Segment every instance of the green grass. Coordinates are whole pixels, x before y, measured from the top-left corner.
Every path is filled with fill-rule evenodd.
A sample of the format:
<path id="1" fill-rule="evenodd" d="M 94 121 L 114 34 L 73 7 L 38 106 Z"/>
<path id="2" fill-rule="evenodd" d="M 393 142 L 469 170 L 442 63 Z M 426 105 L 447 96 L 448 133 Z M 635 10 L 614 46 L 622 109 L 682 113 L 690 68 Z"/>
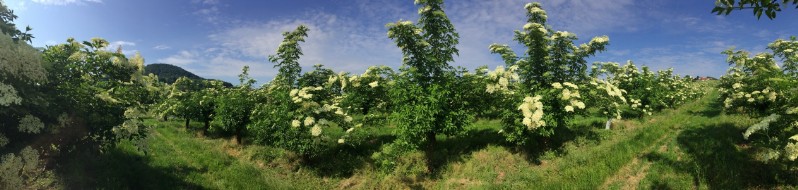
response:
<path id="1" fill-rule="evenodd" d="M 137 150 L 132 143 L 126 141 L 104 153 L 75 153 L 74 158 L 66 162 L 61 172 L 68 187 L 76 189 L 96 188 L 113 189 L 373 189 L 595 189 L 728 189 L 751 188 L 791 188 L 782 183 L 778 176 L 781 172 L 750 157 L 741 134 L 742 130 L 756 121 L 745 116 L 724 114 L 716 102 L 717 92 L 713 91 L 700 99 L 674 109 L 668 109 L 647 118 L 616 121 L 612 130 L 603 130 L 604 118 L 575 118 L 570 127 L 557 132 L 549 147 L 533 147 L 521 148 L 505 143 L 498 131 L 501 122 L 494 120 L 481 120 L 467 128 L 465 135 L 454 137 L 439 136 L 438 152 L 433 155 L 439 166 L 436 172 L 418 176 L 407 176 L 405 168 L 386 173 L 375 169 L 370 155 L 379 150 L 380 146 L 393 140 L 390 126 L 364 127 L 346 145 L 328 144 L 329 150 L 302 164 L 296 155 L 283 149 L 252 144 L 238 145 L 224 137 L 201 137 L 195 129 L 183 130 L 181 121 L 159 122 L 148 120 L 149 124 L 156 126 L 151 133 L 146 151 Z M 423 153 L 415 152 L 401 158 L 407 163 L 423 163 Z"/>

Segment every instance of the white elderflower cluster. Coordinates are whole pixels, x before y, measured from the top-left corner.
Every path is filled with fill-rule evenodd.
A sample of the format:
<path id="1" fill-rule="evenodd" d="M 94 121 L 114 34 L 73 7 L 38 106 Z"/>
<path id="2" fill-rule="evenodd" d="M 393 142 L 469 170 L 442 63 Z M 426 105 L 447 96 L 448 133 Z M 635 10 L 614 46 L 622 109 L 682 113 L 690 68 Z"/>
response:
<path id="1" fill-rule="evenodd" d="M 797 157 L 798 159 L 798 142 L 798 135 L 795 135 L 789 138 L 789 142 L 785 147 L 785 153 L 788 159 L 792 161 L 796 160 Z"/>
<path id="2" fill-rule="evenodd" d="M 599 92 L 606 92 L 607 96 L 601 95 L 596 96 L 598 97 L 594 97 L 598 103 L 601 109 L 604 110 L 603 114 L 609 117 L 613 116 L 617 119 L 621 119 L 620 105 L 619 103 L 625 104 L 627 101 L 624 95 L 627 92 L 624 90 L 619 88 L 613 84 L 609 82 L 595 78 L 589 83 Z M 611 111 L 612 115 L 609 115 Z"/>
<path id="3" fill-rule="evenodd" d="M 761 90 L 755 90 L 751 92 L 745 92 L 741 85 L 739 83 L 735 83 L 730 91 L 724 92 L 730 94 L 724 101 L 724 106 L 727 108 L 731 108 L 737 102 L 744 104 L 749 103 L 755 103 L 776 102 L 778 98 L 778 93 L 773 90 L 769 87 Z"/>
<path id="4" fill-rule="evenodd" d="M 310 129 L 311 135 L 315 136 L 319 136 L 322 134 L 324 127 L 337 126 L 342 126 L 343 123 L 334 123 L 340 121 L 351 123 L 353 118 L 346 113 L 343 108 L 339 107 L 336 101 L 333 100 L 331 104 L 327 101 L 316 102 L 312 99 L 314 91 L 319 91 L 324 89 L 321 87 L 302 87 L 304 88 L 291 90 L 289 94 L 294 103 L 301 105 L 297 112 L 297 114 L 290 123 L 292 128 L 297 128 L 304 127 L 302 130 Z M 331 77 L 329 81 L 337 81 L 343 77 L 337 75 L 335 78 Z"/>
<path id="5" fill-rule="evenodd" d="M 542 9 L 540 4 L 536 2 L 534 3 L 528 3 L 525 5 L 525 9 L 531 14 L 535 16 L 540 17 L 544 19 L 547 19 L 547 13 Z"/>
<path id="6" fill-rule="evenodd" d="M 540 127 L 546 126 L 546 122 L 542 120 L 543 116 L 543 105 L 541 101 L 541 96 L 538 96 L 532 97 L 525 97 L 522 104 L 518 108 L 523 114 L 522 124 L 526 126 L 528 130 L 533 130 Z"/>
<path id="7" fill-rule="evenodd" d="M 300 103 L 304 101 L 309 100 L 313 97 L 312 91 L 315 91 L 322 90 L 322 87 L 304 87 L 300 89 L 292 89 L 289 94 L 291 98 L 294 103 Z"/>
<path id="8" fill-rule="evenodd" d="M 338 83 L 341 85 L 341 89 L 343 90 L 346 89 L 349 83 L 348 78 L 349 80 L 349 76 L 344 72 L 341 72 L 336 75 L 332 75 L 324 85 L 324 86 L 329 87 L 330 87 L 335 84 Z"/>
<path id="9" fill-rule="evenodd" d="M 571 33 L 567 31 L 556 31 L 551 37 L 552 40 L 555 40 L 559 38 L 574 38 L 577 36 L 573 33 Z"/>
<path id="10" fill-rule="evenodd" d="M 562 89 L 560 99 L 570 103 L 564 107 L 566 112 L 573 112 L 575 108 L 578 109 L 585 109 L 585 104 L 578 99 L 581 97 L 578 86 L 572 83 L 568 82 L 560 83 L 556 82 L 551 84 L 554 89 Z"/>
<path id="11" fill-rule="evenodd" d="M 17 95 L 17 91 L 13 88 L 13 86 L 0 83 L 0 106 L 8 106 L 10 105 L 21 104 L 22 100 L 22 98 Z"/>
<path id="12" fill-rule="evenodd" d="M 537 31 L 543 34 L 548 34 L 548 30 L 545 27 L 545 26 L 538 23 L 528 23 L 523 26 L 524 30 L 529 31 Z"/>
<path id="13" fill-rule="evenodd" d="M 630 103 L 632 103 L 631 107 L 632 107 L 633 110 L 637 110 L 642 112 L 645 115 L 652 115 L 653 110 L 651 110 L 649 105 L 644 105 L 642 104 L 640 99 L 630 99 Z"/>
<path id="14" fill-rule="evenodd" d="M 351 83 L 353 87 L 357 87 L 361 86 L 360 81 L 360 77 L 356 75 L 354 75 L 349 78 L 349 82 Z"/>
<path id="15" fill-rule="evenodd" d="M 595 37 L 588 43 L 591 44 L 600 44 L 607 43 L 609 41 L 609 37 L 607 36 L 597 36 L 599 37 Z"/>
<path id="16" fill-rule="evenodd" d="M 514 65 L 506 69 L 502 66 L 498 66 L 495 70 L 488 73 L 487 78 L 489 82 L 486 87 L 486 92 L 491 93 L 498 92 L 503 93 L 507 93 L 511 94 L 513 93 L 509 88 L 512 82 L 519 81 L 519 76 L 516 71 L 518 67 Z"/>

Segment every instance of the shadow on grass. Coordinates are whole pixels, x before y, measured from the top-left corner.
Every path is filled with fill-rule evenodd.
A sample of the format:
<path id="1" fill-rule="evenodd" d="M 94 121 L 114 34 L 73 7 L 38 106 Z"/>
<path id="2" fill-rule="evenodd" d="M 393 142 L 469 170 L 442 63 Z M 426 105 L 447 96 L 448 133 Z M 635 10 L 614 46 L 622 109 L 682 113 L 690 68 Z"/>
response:
<path id="1" fill-rule="evenodd" d="M 724 106 L 722 101 L 718 100 L 711 100 L 708 105 L 705 106 L 704 109 L 700 110 L 688 110 L 688 113 L 700 116 L 707 117 L 714 117 L 720 115 L 721 112 L 722 114 L 723 108 Z"/>
<path id="2" fill-rule="evenodd" d="M 700 187 L 702 182 L 711 189 L 736 189 L 761 188 L 768 189 L 775 188 L 779 183 L 776 176 L 785 173 L 770 165 L 765 164 L 752 158 L 749 153 L 737 149 L 736 145 L 744 142 L 740 130 L 731 123 L 722 124 L 684 130 L 679 135 L 677 139 L 681 149 L 692 158 L 687 161 L 675 160 L 657 153 L 653 153 L 646 155 L 651 161 L 664 163 L 681 172 L 688 173 L 693 176 L 693 183 L 695 187 Z"/>
<path id="3" fill-rule="evenodd" d="M 597 128 L 605 123 L 599 119 L 584 119 L 579 122 L 573 123 L 571 127 L 559 127 L 555 129 L 553 137 L 542 137 L 530 138 L 535 140 L 529 142 L 523 147 L 507 142 L 504 136 L 499 133 L 496 128 L 482 129 L 471 129 L 461 136 L 452 137 L 439 141 L 438 147 L 432 158 L 435 165 L 432 175 L 433 178 L 440 177 L 441 171 L 448 165 L 455 162 L 462 162 L 474 152 L 484 149 L 489 145 L 495 145 L 502 146 L 515 153 L 523 154 L 529 162 L 536 164 L 541 164 L 541 158 L 547 151 L 553 151 L 558 154 L 566 154 L 564 147 L 566 143 L 587 144 L 584 141 L 597 143 L 603 139 L 602 135 L 596 132 Z"/>
<path id="4" fill-rule="evenodd" d="M 310 158 L 308 162 L 303 164 L 303 167 L 310 169 L 318 176 L 327 177 L 350 177 L 358 170 L 363 168 L 368 163 L 373 162 L 370 158 L 373 153 L 379 151 L 382 145 L 393 142 L 395 138 L 393 135 L 379 135 L 377 136 L 369 137 L 353 144 L 343 144 L 327 145 L 331 147 L 323 149 L 324 151 L 315 156 Z"/>
<path id="5" fill-rule="evenodd" d="M 104 153 L 89 150 L 84 148 L 83 150 L 77 151 L 64 155 L 60 162 L 59 167 L 55 171 L 63 180 L 66 189 L 204 189 L 202 186 L 184 181 L 182 178 L 191 173 L 203 173 L 202 169 L 181 166 L 155 167 L 148 165 L 149 157 L 145 157 L 114 148 Z"/>
<path id="6" fill-rule="evenodd" d="M 430 156 L 434 164 L 432 177 L 440 177 L 440 171 L 446 166 L 453 162 L 457 162 L 464 161 L 465 158 L 473 152 L 486 148 L 489 144 L 500 145 L 505 145 L 504 137 L 497 133 L 496 129 L 473 129 L 466 131 L 464 135 L 446 138 L 438 142 L 435 152 Z"/>

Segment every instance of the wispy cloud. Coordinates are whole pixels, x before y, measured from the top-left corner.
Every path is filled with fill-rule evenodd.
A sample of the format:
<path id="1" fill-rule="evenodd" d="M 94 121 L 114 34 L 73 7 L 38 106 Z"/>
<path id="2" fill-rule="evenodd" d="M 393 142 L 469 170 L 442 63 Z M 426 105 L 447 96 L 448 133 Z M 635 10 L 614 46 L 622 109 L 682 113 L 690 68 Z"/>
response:
<path id="1" fill-rule="evenodd" d="M 32 2 L 45 5 L 66 5 L 77 4 L 96 3 L 103 3 L 103 1 L 101 0 L 32 0 Z"/>
<path id="2" fill-rule="evenodd" d="M 159 59 L 155 62 L 160 63 L 166 63 L 181 66 L 189 66 L 198 62 L 198 53 L 187 51 L 183 50 L 185 51 L 181 51 L 174 55 L 169 56 L 169 57 Z"/>
<path id="3" fill-rule="evenodd" d="M 139 51 L 137 49 L 133 49 L 136 44 L 135 42 L 123 41 L 114 41 L 109 43 L 109 44 L 106 48 L 107 51 L 116 51 L 117 49 L 121 49 L 123 54 L 127 55 L 129 56 L 134 54 Z"/>
<path id="4" fill-rule="evenodd" d="M 111 41 L 109 47 L 113 47 L 126 46 L 135 46 L 136 44 L 135 42 L 123 41 L 113 41 L 112 43 Z"/>
<path id="5" fill-rule="evenodd" d="M 23 12 L 27 10 L 28 8 L 25 1 L 23 0 L 22 0 L 14 2 L 15 1 L 8 2 L 10 1 L 4 1 L 3 3 L 6 5 L 12 10 L 19 12 Z"/>
<path id="6" fill-rule="evenodd" d="M 166 45 L 161 44 L 161 45 L 154 46 L 153 49 L 160 50 L 166 50 L 171 49 L 171 47 Z"/>
<path id="7" fill-rule="evenodd" d="M 208 23 L 216 25 L 221 24 L 225 20 L 229 20 L 222 16 L 221 7 L 227 6 L 219 0 L 192 0 L 193 6 L 199 6 L 197 10 L 193 12 L 193 14 L 199 16 L 201 20 Z"/>

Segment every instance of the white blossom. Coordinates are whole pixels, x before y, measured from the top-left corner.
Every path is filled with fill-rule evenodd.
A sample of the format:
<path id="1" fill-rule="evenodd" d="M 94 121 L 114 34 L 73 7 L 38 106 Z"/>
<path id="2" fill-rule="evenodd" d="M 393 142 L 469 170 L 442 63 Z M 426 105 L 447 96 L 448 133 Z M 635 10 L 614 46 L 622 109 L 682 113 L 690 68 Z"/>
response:
<path id="1" fill-rule="evenodd" d="M 304 122 L 304 126 L 309 126 L 314 124 L 315 123 L 315 119 L 312 117 L 305 117 Z"/>
<path id="2" fill-rule="evenodd" d="M 311 135 L 313 136 L 317 136 L 321 135 L 322 131 L 322 128 L 318 125 L 314 125 L 311 129 Z"/>
<path id="3" fill-rule="evenodd" d="M 552 83 L 552 87 L 556 89 L 561 89 L 562 87 L 562 85 L 558 82 L 554 82 L 556 83 Z"/>

